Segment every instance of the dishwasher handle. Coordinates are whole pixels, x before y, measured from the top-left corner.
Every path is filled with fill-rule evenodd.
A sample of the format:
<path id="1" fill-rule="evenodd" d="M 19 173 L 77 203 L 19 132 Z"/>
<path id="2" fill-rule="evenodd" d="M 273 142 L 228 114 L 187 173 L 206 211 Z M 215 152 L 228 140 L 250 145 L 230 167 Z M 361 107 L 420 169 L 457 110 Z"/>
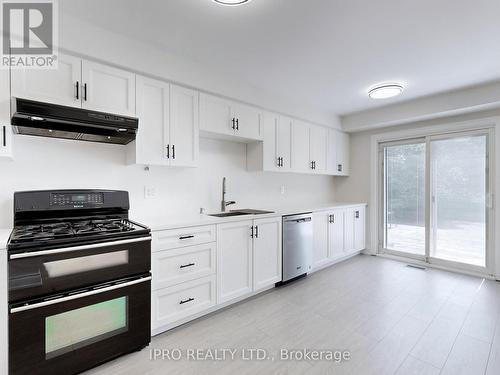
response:
<path id="1" fill-rule="evenodd" d="M 294 219 L 290 219 L 284 221 L 287 223 L 302 223 L 311 222 L 312 220 L 312 218 L 311 217 L 305 217 L 307 218 Z"/>

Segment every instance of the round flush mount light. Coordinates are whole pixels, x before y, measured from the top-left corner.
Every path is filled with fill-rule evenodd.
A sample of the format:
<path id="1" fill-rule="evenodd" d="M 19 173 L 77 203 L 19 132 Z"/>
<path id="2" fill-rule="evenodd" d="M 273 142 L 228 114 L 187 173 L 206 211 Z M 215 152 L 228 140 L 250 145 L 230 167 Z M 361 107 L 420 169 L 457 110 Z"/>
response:
<path id="1" fill-rule="evenodd" d="M 369 90 L 368 94 L 371 99 L 384 99 L 394 97 L 402 94 L 404 89 L 402 85 L 398 84 L 382 84 L 384 85 L 379 85 Z"/>
<path id="2" fill-rule="evenodd" d="M 220 5 L 229 6 L 236 6 L 245 4 L 250 2 L 252 0 L 211 0 L 214 2 Z"/>

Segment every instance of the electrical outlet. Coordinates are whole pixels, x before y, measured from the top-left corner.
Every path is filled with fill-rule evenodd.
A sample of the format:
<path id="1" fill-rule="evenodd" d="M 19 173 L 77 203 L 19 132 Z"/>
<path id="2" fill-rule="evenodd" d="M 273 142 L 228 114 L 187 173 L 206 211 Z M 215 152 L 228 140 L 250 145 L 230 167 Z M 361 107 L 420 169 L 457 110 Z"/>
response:
<path id="1" fill-rule="evenodd" d="M 285 187 L 283 184 L 280 189 L 280 192 L 282 195 L 285 194 Z"/>
<path id="2" fill-rule="evenodd" d="M 144 189 L 144 195 L 145 199 L 151 199 L 156 198 L 157 192 L 156 193 L 156 188 L 151 186 L 145 186 Z"/>

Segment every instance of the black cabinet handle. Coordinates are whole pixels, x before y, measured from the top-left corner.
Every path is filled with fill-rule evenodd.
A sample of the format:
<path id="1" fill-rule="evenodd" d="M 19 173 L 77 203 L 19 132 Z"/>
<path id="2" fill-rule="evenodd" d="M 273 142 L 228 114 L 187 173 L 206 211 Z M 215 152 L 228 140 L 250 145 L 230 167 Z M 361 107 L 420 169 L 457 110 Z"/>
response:
<path id="1" fill-rule="evenodd" d="M 194 298 L 190 298 L 186 300 L 181 300 L 180 303 L 181 305 L 187 303 L 194 301 Z"/>
<path id="2" fill-rule="evenodd" d="M 87 83 L 85 83 L 84 86 L 84 101 L 87 101 Z"/>
<path id="3" fill-rule="evenodd" d="M 281 165 L 279 166 L 283 167 L 284 165 L 284 158 L 283 157 L 279 158 L 281 159 Z"/>
<path id="4" fill-rule="evenodd" d="M 175 145 L 172 145 L 172 158 L 175 159 Z"/>
<path id="5" fill-rule="evenodd" d="M 2 128 L 2 130 L 3 138 L 2 136 L 3 142 L 2 140 L 3 144 L 3 147 L 6 147 L 7 146 L 6 135 L 6 127 L 5 124 Z"/>
<path id="6" fill-rule="evenodd" d="M 234 131 L 236 127 L 235 124 L 236 120 L 233 116 L 232 121 L 232 128 Z"/>
<path id="7" fill-rule="evenodd" d="M 236 130 L 239 130 L 239 119 L 236 119 Z"/>
<path id="8" fill-rule="evenodd" d="M 181 236 L 180 235 L 179 240 L 183 240 L 190 239 L 194 238 L 194 235 L 184 235 L 186 236 Z"/>
<path id="9" fill-rule="evenodd" d="M 338 172 L 342 172 L 343 167 L 342 164 L 338 164 Z"/>
<path id="10" fill-rule="evenodd" d="M 254 238 L 254 226 L 251 226 L 251 238 Z"/>
<path id="11" fill-rule="evenodd" d="M 169 143 L 166 147 L 167 151 L 167 155 L 166 156 L 168 160 L 170 157 L 170 146 Z"/>
<path id="12" fill-rule="evenodd" d="M 188 263 L 190 264 L 182 265 L 181 264 L 180 269 L 182 269 L 190 267 L 195 266 L 195 263 Z"/>
<path id="13" fill-rule="evenodd" d="M 79 81 L 76 81 L 76 98 L 78 101 L 79 97 Z"/>
<path id="14" fill-rule="evenodd" d="M 259 238 L 259 230 L 258 226 L 255 226 L 255 238 Z"/>
<path id="15" fill-rule="evenodd" d="M 359 211 L 355 211 L 355 218 L 358 219 L 359 219 L 360 215 L 360 212 Z"/>

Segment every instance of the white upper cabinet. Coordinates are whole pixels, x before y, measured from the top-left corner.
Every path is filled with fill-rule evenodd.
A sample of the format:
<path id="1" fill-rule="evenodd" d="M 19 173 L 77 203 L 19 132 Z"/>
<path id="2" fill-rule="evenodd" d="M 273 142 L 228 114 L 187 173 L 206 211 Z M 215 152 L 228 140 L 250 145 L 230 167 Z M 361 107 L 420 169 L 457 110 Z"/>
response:
<path id="1" fill-rule="evenodd" d="M 94 62 L 83 60 L 82 65 L 82 79 L 83 83 L 82 92 L 82 107 L 92 110 L 107 112 L 131 116 L 135 116 L 135 74 L 131 72 Z"/>
<path id="2" fill-rule="evenodd" d="M 82 61 L 80 58 L 62 54 L 58 55 L 58 69 L 45 69 L 41 70 L 33 69 L 12 69 L 12 87 L 11 95 L 15 97 L 61 105 L 77 107 L 81 107 L 82 81 L 81 77 Z"/>
<path id="3" fill-rule="evenodd" d="M 336 145 L 337 147 L 336 155 L 337 161 L 337 174 L 343 176 L 348 176 L 350 172 L 349 160 L 350 146 L 350 136 L 346 133 L 338 132 L 337 135 Z"/>
<path id="4" fill-rule="evenodd" d="M 234 135 L 234 130 L 231 116 L 232 112 L 230 101 L 214 96 L 202 93 L 200 93 L 200 130 L 216 134 L 227 135 Z"/>
<path id="5" fill-rule="evenodd" d="M 263 134 L 261 124 L 261 111 L 253 107 L 228 100 L 207 94 L 200 94 L 200 130 L 214 135 L 231 136 L 237 137 L 243 140 L 263 140 Z"/>
<path id="6" fill-rule="evenodd" d="M 11 96 L 62 105 L 85 108 L 91 110 L 107 112 L 128 116 L 135 116 L 136 112 L 135 83 L 135 74 L 131 72 L 67 55 L 61 54 L 58 60 L 58 68 L 53 70 L 37 70 L 25 69 L 12 71 L 12 87 Z"/>
<path id="7" fill-rule="evenodd" d="M 129 164 L 139 164 L 173 166 L 192 167 L 197 165 L 199 149 L 198 95 L 196 91 L 149 78 L 137 76 L 137 115 L 139 119 L 139 126 L 136 141 L 128 145 L 128 151 L 127 160 Z"/>
<path id="8" fill-rule="evenodd" d="M 171 156 L 171 166 L 195 167 L 198 163 L 199 145 L 199 94 L 197 91 L 174 85 L 171 85 L 170 96 L 170 132 Z"/>
<path id="9" fill-rule="evenodd" d="M 169 153 L 170 135 L 169 131 L 170 125 L 170 85 L 164 82 L 139 76 L 137 78 L 137 89 L 136 93 L 137 101 L 137 116 L 139 119 L 139 126 L 135 142 L 128 144 L 128 163 L 133 164 L 164 165 L 170 165 Z"/>
<path id="10" fill-rule="evenodd" d="M 263 138 L 261 127 L 261 112 L 257 109 L 251 106 L 234 103 L 232 106 L 232 114 L 231 123 L 233 118 L 235 119 L 235 126 L 234 135 L 243 138 L 253 140 L 262 140 Z"/>
<path id="11" fill-rule="evenodd" d="M 282 217 L 273 217 L 275 218 L 258 219 L 254 220 L 253 262 L 253 290 L 256 291 L 273 285 L 282 280 L 282 253 L 281 249 L 282 237 L 281 225 Z"/>
<path id="12" fill-rule="evenodd" d="M 12 130 L 10 124 L 10 105 L 9 80 L 9 70 L 5 69 L 0 71 L 0 82 L 6 83 L 1 85 L 0 86 L 0 159 L 7 159 L 7 160 L 12 158 Z"/>
<path id="13" fill-rule="evenodd" d="M 310 160 L 310 156 L 309 125 L 301 121 L 294 120 L 292 125 L 291 138 L 291 169 L 295 172 L 308 172 L 312 171 Z"/>
<path id="14" fill-rule="evenodd" d="M 251 293 L 253 289 L 253 241 L 251 235 L 253 224 L 253 220 L 222 224 L 217 226 L 217 303 L 223 303 L 245 295 Z"/>
<path id="15" fill-rule="evenodd" d="M 291 168 L 291 142 L 292 126 L 293 120 L 290 118 L 284 116 L 280 116 L 278 124 L 278 135 L 276 145 L 277 143 L 277 155 L 280 159 L 280 170 L 285 171 L 289 171 Z"/>
<path id="16" fill-rule="evenodd" d="M 310 128 L 310 161 L 312 168 L 313 172 L 318 173 L 326 173 L 327 169 L 327 148 L 328 138 L 327 129 L 323 127 L 311 125 Z"/>

